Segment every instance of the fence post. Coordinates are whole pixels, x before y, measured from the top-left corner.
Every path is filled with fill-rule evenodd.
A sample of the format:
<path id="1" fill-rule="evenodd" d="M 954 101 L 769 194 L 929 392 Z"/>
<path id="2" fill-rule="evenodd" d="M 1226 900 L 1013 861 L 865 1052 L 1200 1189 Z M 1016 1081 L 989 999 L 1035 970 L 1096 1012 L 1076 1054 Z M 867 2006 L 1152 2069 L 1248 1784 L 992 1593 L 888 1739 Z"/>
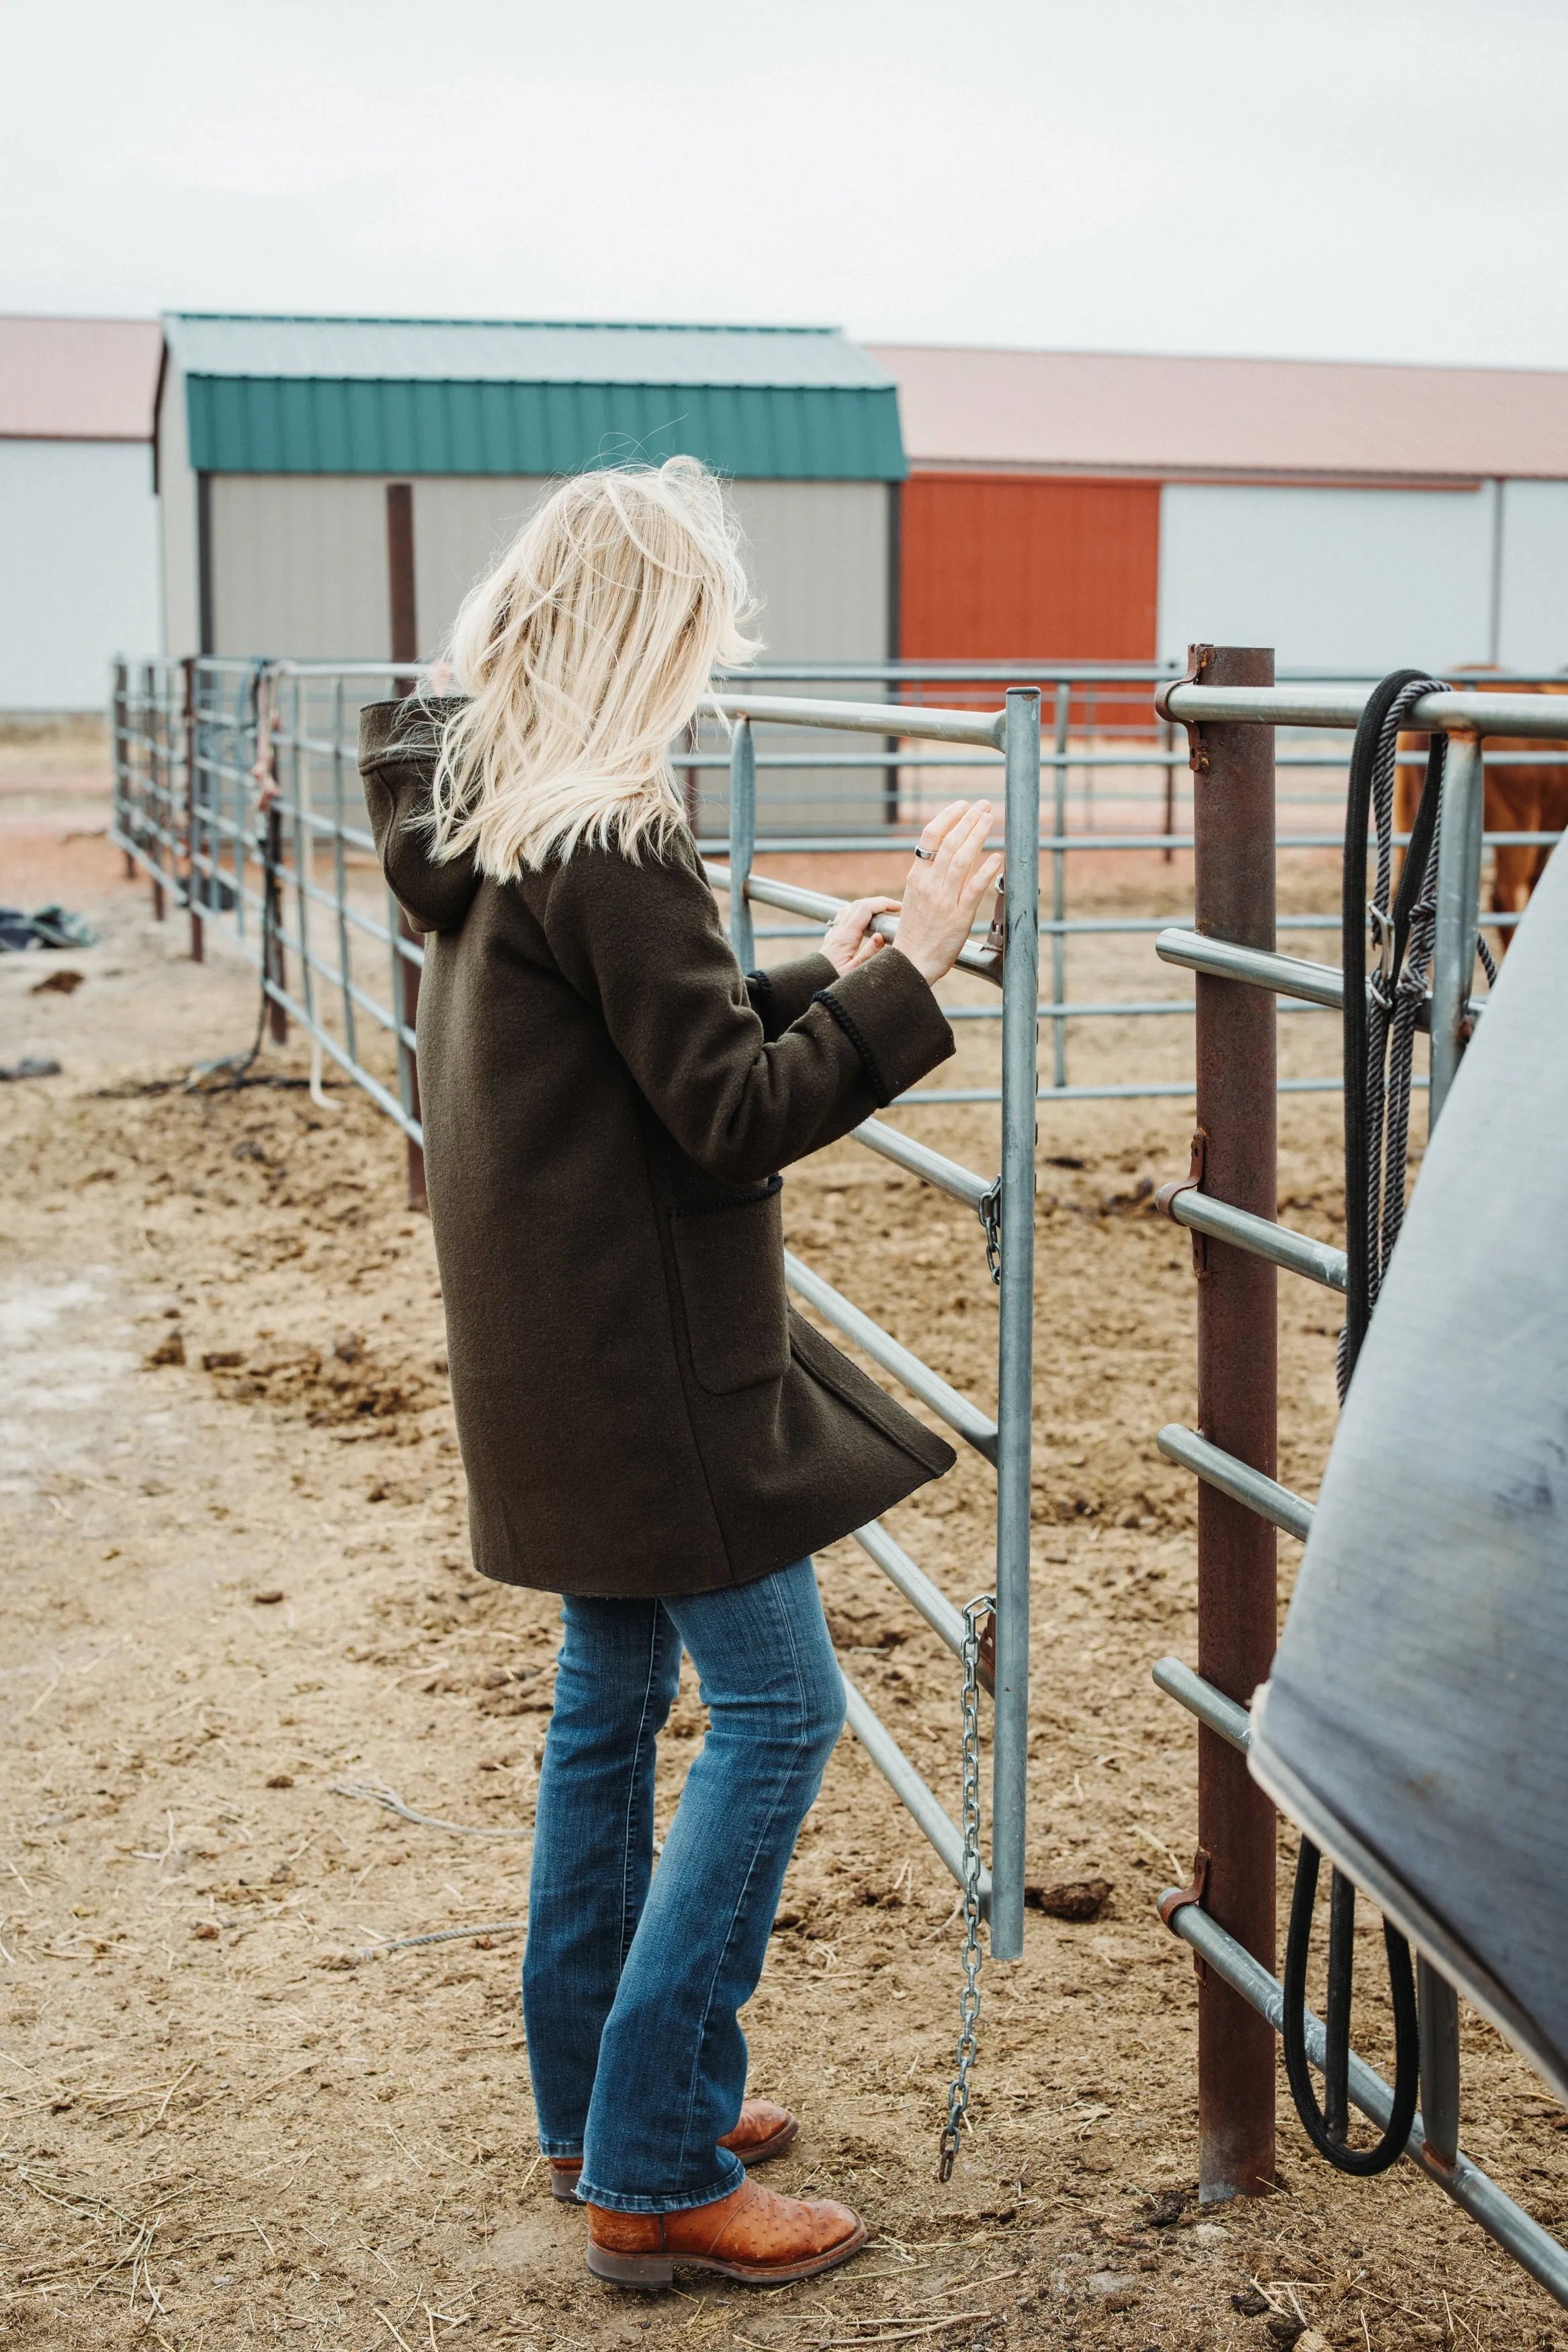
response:
<path id="1" fill-rule="evenodd" d="M 756 762 L 754 737 L 749 720 L 744 717 L 736 721 L 730 749 L 728 810 L 730 884 L 729 903 L 731 944 L 743 971 L 750 971 L 755 966 L 755 943 L 750 907 L 746 893 L 755 849 L 756 831 Z"/>
<path id="2" fill-rule="evenodd" d="M 201 839 L 195 669 L 195 658 L 188 656 L 182 660 L 183 685 L 183 721 L 186 777 L 186 856 L 185 888 L 190 934 L 190 957 L 197 964 L 204 961 L 204 895 L 206 886 L 201 868 L 202 845 Z"/>
<path id="3" fill-rule="evenodd" d="M 283 937 L 282 830 L 281 812 L 275 799 L 266 814 L 266 869 L 263 884 L 272 908 L 272 920 L 264 938 L 264 960 L 267 976 L 280 990 L 287 989 L 287 967 Z M 268 1002 L 268 1031 L 272 1041 L 280 1046 L 288 1043 L 288 1015 L 285 1006 L 276 996 Z M 269 733 L 268 756 L 275 785 L 277 781 L 277 747 Z"/>
<path id="4" fill-rule="evenodd" d="M 1026 1841 L 1031 1480 L 1033 1289 L 1038 1055 L 1040 697 L 1038 689 L 1009 688 L 1006 699 L 1006 934 L 1002 1034 L 1001 1259 L 997 1474 L 996 1635 L 990 1948 L 994 1958 L 1021 1957 Z"/>
<path id="5" fill-rule="evenodd" d="M 159 833 L 167 833 L 168 793 L 166 774 L 160 782 L 160 751 L 158 734 L 161 709 L 157 697 L 154 666 L 149 663 L 142 667 L 142 699 L 147 764 L 147 823 L 152 831 L 152 869 L 150 877 L 153 917 L 162 923 L 166 914 L 165 894 L 161 876 L 162 852 Z"/>
<path id="6" fill-rule="evenodd" d="M 115 660 L 111 674 L 112 787 L 115 827 L 123 838 L 129 840 L 131 806 L 129 725 L 128 721 L 129 668 L 123 660 Z M 134 878 L 135 862 L 129 848 L 122 849 L 127 881 Z"/>
<path id="7" fill-rule="evenodd" d="M 1066 917 L 1066 853 L 1063 845 L 1067 829 L 1067 777 L 1066 756 L 1069 740 L 1071 690 L 1070 680 L 1058 679 L 1055 688 L 1052 783 L 1053 787 L 1053 829 L 1056 844 L 1052 853 L 1052 918 L 1051 951 L 1052 1003 L 1059 1005 L 1065 1002 L 1065 935 L 1061 928 Z M 1053 1086 L 1060 1088 L 1067 1084 L 1065 1015 L 1053 1016 Z"/>
<path id="8" fill-rule="evenodd" d="M 1197 980 L 1197 1115 L 1205 1192 L 1273 1222 L 1278 1213 L 1276 1151 L 1276 1003 L 1272 992 L 1199 973 Z M 1258 725 L 1205 725 L 1194 733 L 1195 922 L 1199 932 L 1266 950 L 1275 947 L 1274 730 Z M 1197 1423 L 1205 1438 L 1271 1477 L 1276 1470 L 1277 1358 L 1276 1271 L 1271 1264 L 1208 1239 L 1197 1286 Z M 1198 2000 L 1200 2202 L 1268 2190 L 1275 2175 L 1275 2049 L 1272 2027 L 1211 1970 L 1201 1979 Z M 1276 1643 L 1277 1538 L 1272 1526 L 1205 1482 L 1198 1486 L 1198 1674 L 1244 1706 L 1268 1675 Z M 1198 1843 L 1208 1858 L 1205 1908 L 1272 1974 L 1275 1967 L 1276 1813 L 1237 1749 L 1203 1726 L 1198 1730 Z M 1194 648 L 1204 686 L 1269 686 L 1274 682 L 1271 649 Z"/>

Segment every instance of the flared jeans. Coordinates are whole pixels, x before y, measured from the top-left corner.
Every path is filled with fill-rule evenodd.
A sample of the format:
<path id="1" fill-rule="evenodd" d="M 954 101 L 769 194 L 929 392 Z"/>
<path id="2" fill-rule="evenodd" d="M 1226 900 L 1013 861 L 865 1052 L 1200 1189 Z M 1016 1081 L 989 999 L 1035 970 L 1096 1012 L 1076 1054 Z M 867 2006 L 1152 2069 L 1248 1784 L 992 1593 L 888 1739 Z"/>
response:
<path id="1" fill-rule="evenodd" d="M 522 1987 L 527 2042 L 541 2147 L 548 2157 L 582 2158 L 581 2199 L 622 2212 L 656 2213 L 699 2206 L 727 2195 L 745 2179 L 739 2159 L 717 2144 L 737 2124 L 746 2087 L 747 2044 L 737 2017 L 760 1976 L 786 1867 L 844 1719 L 843 1688 L 810 1559 L 740 1587 L 661 1601 L 566 1598 L 554 1703 L 539 1782 Z M 675 1696 L 683 1647 L 691 1655 L 710 1721 L 653 1868 L 654 1744 Z"/>

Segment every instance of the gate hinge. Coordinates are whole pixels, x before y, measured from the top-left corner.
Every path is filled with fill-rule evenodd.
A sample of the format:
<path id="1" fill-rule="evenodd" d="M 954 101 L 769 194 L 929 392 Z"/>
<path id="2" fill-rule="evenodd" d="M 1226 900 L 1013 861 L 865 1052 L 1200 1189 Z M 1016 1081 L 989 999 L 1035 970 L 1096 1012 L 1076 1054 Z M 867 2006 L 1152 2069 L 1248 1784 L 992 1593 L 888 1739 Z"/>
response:
<path id="1" fill-rule="evenodd" d="M 1190 1190 L 1201 1190 L 1205 1171 L 1207 1137 L 1206 1129 L 1198 1128 L 1191 1138 L 1189 1169 L 1187 1175 L 1163 1187 L 1156 1195 L 1155 1205 L 1158 1213 L 1174 1222 L 1173 1204 L 1180 1194 Z M 1208 1271 L 1207 1236 L 1195 1229 L 1189 1228 L 1195 1275 L 1201 1280 Z"/>
<path id="2" fill-rule="evenodd" d="M 1188 739 L 1189 767 L 1196 773 L 1207 773 L 1209 765 L 1208 751 L 1203 741 L 1200 722 L 1176 719 L 1169 708 L 1169 696 L 1177 686 L 1205 683 L 1203 673 L 1214 657 L 1216 647 L 1210 644 L 1190 644 L 1188 649 L 1188 669 L 1182 677 L 1163 682 L 1155 697 L 1155 714 L 1166 723 L 1180 723 L 1186 726 Z"/>
<path id="3" fill-rule="evenodd" d="M 1177 1911 L 1190 1905 L 1203 1906 L 1211 1858 L 1207 1850 L 1198 1847 L 1195 1854 L 1192 1882 L 1185 1888 L 1168 1891 L 1159 1901 L 1158 1909 L 1162 1923 L 1169 1928 Z M 1193 1954 L 1195 1971 L 1200 1983 L 1207 1981 L 1207 1968 L 1202 1957 L 1195 1949 Z"/>

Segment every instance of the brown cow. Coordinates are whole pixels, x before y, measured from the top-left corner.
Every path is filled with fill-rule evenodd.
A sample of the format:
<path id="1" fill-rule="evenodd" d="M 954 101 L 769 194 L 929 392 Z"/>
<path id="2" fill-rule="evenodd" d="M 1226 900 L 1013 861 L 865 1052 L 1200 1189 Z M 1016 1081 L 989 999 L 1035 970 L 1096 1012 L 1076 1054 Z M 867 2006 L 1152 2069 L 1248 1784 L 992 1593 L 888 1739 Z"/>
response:
<path id="1" fill-rule="evenodd" d="M 1568 749 L 1559 740 L 1495 738 L 1496 749 L 1511 752 L 1530 751 L 1550 755 L 1551 764 L 1488 765 L 1485 776 L 1484 824 L 1486 832 L 1563 832 L 1568 828 Z M 1495 847 L 1490 906 L 1493 914 L 1521 914 L 1552 852 L 1547 845 Z M 1396 772 L 1394 820 L 1396 832 L 1407 834 L 1412 828 L 1425 772 L 1426 735 L 1402 732 L 1398 739 L 1399 762 Z M 1500 691 L 1568 695 L 1567 678 L 1527 685 L 1510 683 Z M 1465 673 L 1458 689 L 1484 690 L 1485 681 L 1478 670 Z M 1510 928 L 1500 935 L 1504 950 L 1512 935 Z"/>

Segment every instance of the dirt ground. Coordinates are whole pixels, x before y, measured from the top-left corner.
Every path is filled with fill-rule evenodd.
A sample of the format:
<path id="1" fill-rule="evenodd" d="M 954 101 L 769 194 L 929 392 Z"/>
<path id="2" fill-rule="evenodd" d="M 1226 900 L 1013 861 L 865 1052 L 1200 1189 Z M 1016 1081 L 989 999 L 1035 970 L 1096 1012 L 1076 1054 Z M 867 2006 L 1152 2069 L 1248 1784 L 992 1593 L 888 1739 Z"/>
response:
<path id="1" fill-rule="evenodd" d="M 762 1984 L 747 2014 L 754 2088 L 798 2109 L 803 2136 L 768 2183 L 844 2197 L 865 2212 L 873 2242 L 845 2271 L 763 2295 L 688 2278 L 649 2300 L 599 2287 L 582 2270 L 582 2216 L 551 2202 L 536 2152 L 517 1993 L 531 1812 L 557 1634 L 549 1598 L 485 1585 L 468 1565 L 430 1231 L 404 1207 L 399 1140 L 361 1093 L 309 1102 L 298 1053 L 270 1051 L 260 1072 L 295 1083 L 201 1095 L 136 1090 L 250 1041 L 254 983 L 230 954 L 194 968 L 106 847 L 90 747 L 47 775 L 0 756 L 5 898 L 85 905 L 103 940 L 80 955 L 0 958 L 0 1056 L 55 1055 L 60 1076 L 0 1087 L 0 1549 L 5 1569 L 0 1945 L 0 2342 L 221 2347 L 278 2336 L 343 2347 L 841 2346 L 1211 2347 L 1476 2346 L 1492 2352 L 1568 2340 L 1556 2307 L 1407 2166 L 1369 2186 L 1333 2177 L 1308 2151 L 1281 2084 L 1281 2193 L 1205 2214 L 1195 2205 L 1195 1979 L 1153 1908 L 1194 1844 L 1193 1728 L 1150 1685 L 1155 1657 L 1194 1653 L 1194 1498 L 1153 1449 L 1155 1430 L 1193 1413 L 1193 1297 L 1186 1241 L 1149 1213 L 1149 1189 L 1186 1165 L 1182 1101 L 1052 1106 L 1041 1127 L 1030 1875 L 1112 1882 L 1102 1915 L 1077 1925 L 1030 1912 L 1025 1958 L 987 1967 L 973 2131 L 950 2187 L 935 2177 L 961 1979 L 953 1887 L 852 1738 L 841 1742 L 789 1876 Z M 843 1145 L 791 1171 L 785 1194 L 792 1244 L 983 1403 L 994 1396 L 994 1299 L 975 1222 L 872 1156 Z M 957 1796 L 957 1679 L 950 1659 L 850 1543 L 819 1562 L 845 1664 L 952 1810 Z M 1490 2028 L 1466 2016 L 1466 2146 L 1548 2227 L 1568 2224 L 1568 2140 L 1558 2108 Z M 1303 1285 L 1281 1285 L 1284 1478 L 1312 1493 L 1333 1420 L 1333 1301 Z M 975 1457 L 891 1516 L 892 1529 L 956 1600 L 989 1581 L 989 1471 Z M 1283 1101 L 1281 1194 L 1292 1223 L 1332 1237 L 1338 1223 L 1337 1106 L 1307 1095 Z M 991 1110 L 925 1112 L 917 1131 L 977 1167 L 995 1160 Z M 662 1747 L 662 1819 L 703 1731 L 689 1688 Z M 1082 1048 L 1082 1076 L 1119 1067 L 1115 1034 Z M 1155 1049 L 1178 1067 L 1191 1032 L 1169 1021 Z M 1383 2018 L 1369 1990 L 1364 2046 L 1380 2056 Z M 37 985 L 63 968 L 83 974 L 70 993 Z"/>

